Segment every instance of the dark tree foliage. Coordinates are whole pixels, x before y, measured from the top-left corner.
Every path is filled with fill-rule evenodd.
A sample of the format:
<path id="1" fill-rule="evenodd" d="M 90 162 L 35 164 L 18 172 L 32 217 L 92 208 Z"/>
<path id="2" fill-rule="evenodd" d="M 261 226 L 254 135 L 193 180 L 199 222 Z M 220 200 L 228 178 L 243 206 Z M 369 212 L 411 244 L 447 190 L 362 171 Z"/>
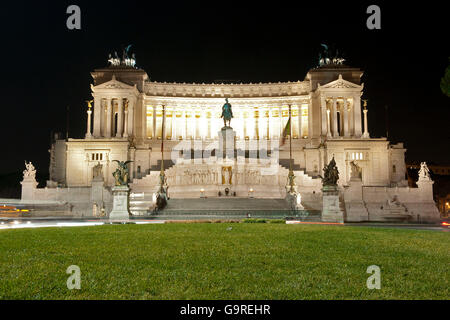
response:
<path id="1" fill-rule="evenodd" d="M 449 65 L 446 69 L 444 77 L 441 78 L 440 86 L 443 93 L 450 97 L 450 63 Z M 450 57 L 449 60 L 450 62 Z"/>

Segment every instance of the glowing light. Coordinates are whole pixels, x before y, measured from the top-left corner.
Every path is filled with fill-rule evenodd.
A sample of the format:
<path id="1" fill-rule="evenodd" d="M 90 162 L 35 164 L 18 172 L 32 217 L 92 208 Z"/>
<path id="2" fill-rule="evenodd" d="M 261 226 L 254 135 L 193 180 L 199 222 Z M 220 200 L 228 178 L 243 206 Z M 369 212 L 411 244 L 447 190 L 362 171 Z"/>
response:
<path id="1" fill-rule="evenodd" d="M 286 221 L 286 224 L 311 224 L 328 225 L 344 225 L 344 223 L 325 222 L 313 222 L 295 221 Z"/>

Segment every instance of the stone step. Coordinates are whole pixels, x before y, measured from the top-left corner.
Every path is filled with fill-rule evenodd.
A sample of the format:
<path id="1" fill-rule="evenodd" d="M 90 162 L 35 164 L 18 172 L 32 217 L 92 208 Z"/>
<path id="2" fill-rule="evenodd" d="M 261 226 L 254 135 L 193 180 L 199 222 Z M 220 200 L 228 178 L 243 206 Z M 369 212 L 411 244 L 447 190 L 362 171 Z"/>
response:
<path id="1" fill-rule="evenodd" d="M 130 210 L 134 215 L 152 217 L 160 219 L 173 219 L 177 220 L 188 219 L 241 219 L 250 217 L 253 218 L 281 218 L 292 217 L 300 219 L 303 221 L 320 221 L 321 216 L 319 210 L 309 210 L 293 211 L 285 199 L 265 199 L 226 197 L 208 198 L 174 199 L 170 199 L 166 208 L 158 212 L 153 212 L 154 207 L 152 201 L 146 197 L 137 197 L 130 200 Z"/>
<path id="2" fill-rule="evenodd" d="M 170 214 L 162 211 L 162 212 L 155 214 L 148 215 L 147 217 L 151 219 L 166 220 L 209 220 L 222 219 L 237 220 L 249 218 L 281 219 L 289 218 L 301 221 L 310 222 L 317 222 L 321 221 L 320 215 L 314 214 L 310 216 L 302 217 L 292 215 L 292 212 L 279 212 L 270 211 L 264 212 L 254 212 L 247 216 L 246 214 L 238 213 L 231 214 L 228 212 L 210 212 L 198 213 L 200 212 L 186 213 L 188 212 L 182 213 Z"/>
<path id="3" fill-rule="evenodd" d="M 260 199 L 244 197 L 246 198 L 226 197 L 215 198 L 177 199 L 170 199 L 165 210 L 183 210 L 187 209 L 192 210 L 248 210 L 252 211 L 257 210 L 291 210 L 285 199 Z"/>

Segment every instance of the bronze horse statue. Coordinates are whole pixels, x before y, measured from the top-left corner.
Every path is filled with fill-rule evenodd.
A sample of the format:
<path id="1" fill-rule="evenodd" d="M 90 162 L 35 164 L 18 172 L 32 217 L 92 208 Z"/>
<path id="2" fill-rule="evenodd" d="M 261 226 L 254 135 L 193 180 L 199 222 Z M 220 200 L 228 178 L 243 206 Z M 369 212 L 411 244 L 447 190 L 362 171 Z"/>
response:
<path id="1" fill-rule="evenodd" d="M 227 127 L 227 120 L 228 122 L 228 127 L 230 126 L 231 118 L 233 118 L 233 115 L 231 105 L 228 101 L 228 98 L 226 98 L 226 103 L 223 105 L 222 110 L 221 118 L 223 118 L 224 122 L 224 126 Z"/>

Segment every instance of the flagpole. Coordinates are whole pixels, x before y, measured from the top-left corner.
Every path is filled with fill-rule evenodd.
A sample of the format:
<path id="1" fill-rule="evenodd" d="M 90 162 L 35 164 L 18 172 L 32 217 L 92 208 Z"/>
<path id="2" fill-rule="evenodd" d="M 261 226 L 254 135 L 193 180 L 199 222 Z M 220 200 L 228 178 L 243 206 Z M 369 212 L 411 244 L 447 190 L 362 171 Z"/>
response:
<path id="1" fill-rule="evenodd" d="M 291 193 L 294 192 L 294 175 L 292 167 L 292 130 L 291 111 L 291 104 L 289 104 L 289 136 L 290 152 L 290 156 L 289 161 L 290 159 L 289 166 L 289 179 L 290 191 Z"/>
<path id="2" fill-rule="evenodd" d="M 164 151 L 164 145 L 165 125 L 165 106 L 163 103 L 162 108 L 162 128 L 161 147 L 161 160 L 160 179 L 160 184 L 161 184 L 160 189 L 161 193 L 163 191 L 164 179 L 164 154 L 163 149 Z"/>

